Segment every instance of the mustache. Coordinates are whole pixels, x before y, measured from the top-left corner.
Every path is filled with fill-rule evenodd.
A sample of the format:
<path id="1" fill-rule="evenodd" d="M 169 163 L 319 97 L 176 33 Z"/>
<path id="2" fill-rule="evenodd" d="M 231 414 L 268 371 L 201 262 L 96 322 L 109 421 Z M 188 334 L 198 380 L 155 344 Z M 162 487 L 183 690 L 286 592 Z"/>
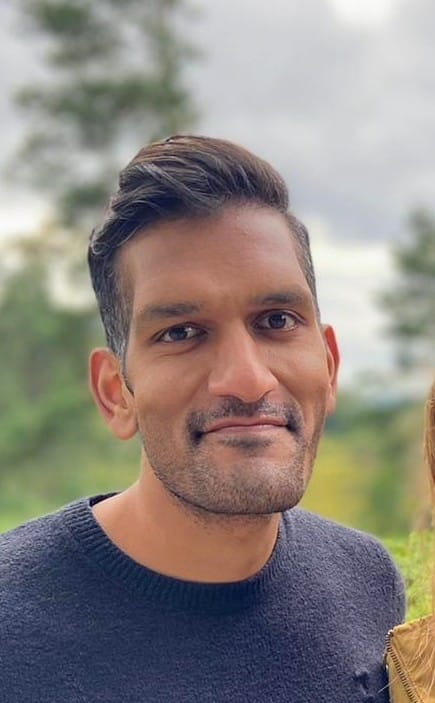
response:
<path id="1" fill-rule="evenodd" d="M 297 434 L 301 434 L 303 427 L 303 416 L 298 404 L 294 401 L 283 404 L 277 404 L 262 400 L 252 403 L 246 403 L 236 398 L 228 398 L 217 408 L 209 412 L 203 411 L 194 411 L 189 414 L 187 421 L 187 430 L 192 443 L 197 444 L 208 427 L 213 423 L 222 419 L 234 417 L 244 417 L 248 418 L 260 415 L 264 417 L 277 418 L 284 420 L 288 430 Z"/>

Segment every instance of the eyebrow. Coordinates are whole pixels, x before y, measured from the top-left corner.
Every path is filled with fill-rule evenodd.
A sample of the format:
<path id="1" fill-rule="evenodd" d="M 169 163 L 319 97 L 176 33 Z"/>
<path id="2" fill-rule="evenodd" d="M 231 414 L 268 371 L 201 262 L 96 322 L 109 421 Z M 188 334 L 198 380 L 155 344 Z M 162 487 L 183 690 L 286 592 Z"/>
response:
<path id="1" fill-rule="evenodd" d="M 201 303 L 195 303 L 188 301 L 179 301 L 177 302 L 168 302 L 160 304 L 152 304 L 144 306 L 138 313 L 135 318 L 134 324 L 136 328 L 153 321 L 187 316 L 199 313 L 205 308 Z M 312 306 L 312 296 L 305 290 L 296 288 L 292 290 L 271 292 L 264 296 L 257 296 L 251 299 L 251 304 L 256 306 L 267 305 Z"/>
<path id="2" fill-rule="evenodd" d="M 135 321 L 135 326 L 161 319 L 167 319 L 195 314 L 201 311 L 202 305 L 189 302 L 179 301 L 181 302 L 170 302 L 162 304 L 153 304 L 143 307 L 137 315 Z"/>
<path id="3" fill-rule="evenodd" d="M 284 291 L 278 291 L 262 296 L 255 297 L 252 302 L 256 305 L 283 305 L 308 306 L 312 305 L 312 294 L 301 288 L 295 288 L 295 289 Z"/>

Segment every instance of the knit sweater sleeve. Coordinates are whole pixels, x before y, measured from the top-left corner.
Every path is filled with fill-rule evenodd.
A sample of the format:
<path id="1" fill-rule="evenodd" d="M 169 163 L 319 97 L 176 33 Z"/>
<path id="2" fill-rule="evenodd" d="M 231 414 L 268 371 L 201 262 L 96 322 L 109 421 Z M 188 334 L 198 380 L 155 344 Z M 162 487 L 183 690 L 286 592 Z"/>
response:
<path id="1" fill-rule="evenodd" d="M 386 576 L 385 580 L 384 593 L 385 601 L 390 603 L 391 612 L 395 621 L 399 623 L 404 620 L 406 609 L 406 594 L 404 581 L 399 571 L 388 552 L 385 548 L 377 539 L 371 538 L 375 553 L 377 554 L 381 567 L 385 572 Z"/>

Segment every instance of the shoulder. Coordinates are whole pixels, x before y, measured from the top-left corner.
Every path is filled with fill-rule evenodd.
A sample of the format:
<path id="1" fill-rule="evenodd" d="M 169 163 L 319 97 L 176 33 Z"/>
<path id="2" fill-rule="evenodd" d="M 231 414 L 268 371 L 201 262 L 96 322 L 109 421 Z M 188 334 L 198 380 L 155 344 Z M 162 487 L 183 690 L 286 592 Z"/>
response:
<path id="1" fill-rule="evenodd" d="M 335 550 L 343 550 L 352 554 L 358 553 L 360 557 L 366 553 L 370 555 L 377 555 L 381 560 L 385 560 L 390 563 L 391 559 L 387 551 L 376 537 L 356 529 L 345 526 L 300 508 L 295 508 L 284 513 L 284 521 L 292 525 L 299 540 L 308 541 L 313 545 L 313 539 L 316 538 L 316 546 L 321 550 L 330 551 L 333 544 Z"/>
<path id="2" fill-rule="evenodd" d="M 56 531 L 55 527 L 57 514 L 53 513 L 42 517 L 36 518 L 22 524 L 15 528 L 0 535 L 0 573 L 12 563 L 18 562 L 23 558 L 39 552 L 39 548 L 45 545 L 45 552 L 51 541 L 51 535 Z"/>
<path id="3" fill-rule="evenodd" d="M 291 532 L 298 549 L 303 551 L 306 560 L 324 564 L 324 573 L 339 574 L 344 581 L 348 578 L 355 583 L 366 584 L 371 588 L 397 598 L 403 603 L 404 585 L 397 568 L 388 552 L 378 539 L 371 535 L 358 530 L 341 525 L 300 508 L 294 508 L 283 515 L 287 530 Z"/>
<path id="4" fill-rule="evenodd" d="M 40 578 L 43 583 L 63 562 L 67 563 L 70 558 L 72 547 L 72 540 L 65 526 L 64 515 L 71 510 L 75 510 L 77 506 L 82 505 L 85 501 L 81 500 L 50 514 L 29 521 L 7 532 L 0 535 L 0 598 L 12 590 L 22 592 L 26 585 Z"/>

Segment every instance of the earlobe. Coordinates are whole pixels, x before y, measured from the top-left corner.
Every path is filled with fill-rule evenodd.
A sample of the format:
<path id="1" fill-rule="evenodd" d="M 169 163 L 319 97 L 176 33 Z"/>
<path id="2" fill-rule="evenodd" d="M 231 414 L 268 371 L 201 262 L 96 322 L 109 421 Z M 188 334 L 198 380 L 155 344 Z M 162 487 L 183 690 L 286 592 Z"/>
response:
<path id="1" fill-rule="evenodd" d="M 334 413 L 336 404 L 337 384 L 337 378 L 340 359 L 338 346 L 334 330 L 330 325 L 324 325 L 322 329 L 326 346 L 328 370 L 329 374 L 329 391 L 327 403 L 327 414 L 330 415 Z"/>
<path id="2" fill-rule="evenodd" d="M 129 439 L 135 435 L 137 430 L 136 416 L 133 398 L 124 381 L 119 361 L 113 353 L 107 348 L 99 348 L 92 351 L 89 360 L 89 386 L 95 402 L 103 418 L 115 436 L 124 440 Z"/>

